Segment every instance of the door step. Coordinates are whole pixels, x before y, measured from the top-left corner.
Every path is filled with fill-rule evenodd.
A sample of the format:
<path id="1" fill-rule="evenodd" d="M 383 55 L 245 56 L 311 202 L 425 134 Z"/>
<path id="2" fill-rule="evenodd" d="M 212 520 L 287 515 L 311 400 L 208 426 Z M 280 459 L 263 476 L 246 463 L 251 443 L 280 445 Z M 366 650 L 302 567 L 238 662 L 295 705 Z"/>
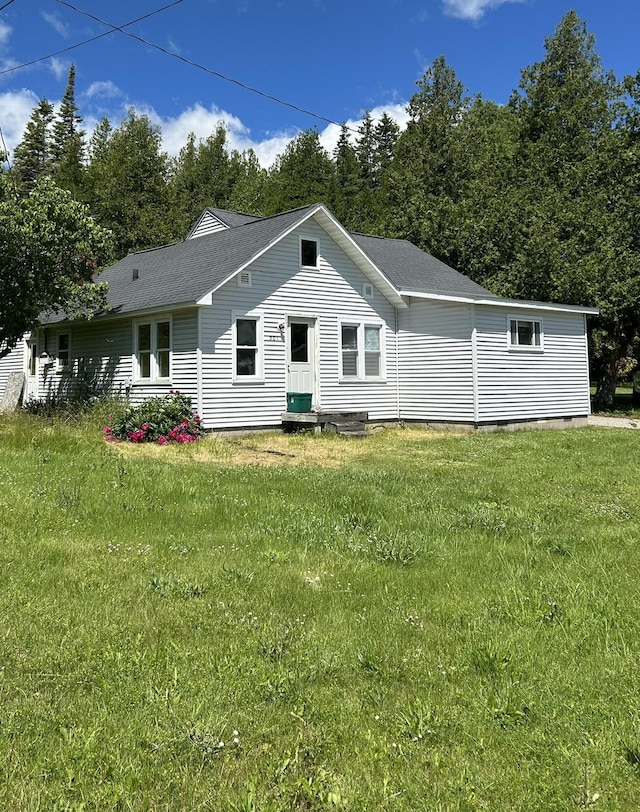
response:
<path id="1" fill-rule="evenodd" d="M 327 422 L 325 429 L 328 432 L 353 437 L 364 437 L 368 436 L 365 423 L 361 421 L 346 421 L 344 422 Z"/>

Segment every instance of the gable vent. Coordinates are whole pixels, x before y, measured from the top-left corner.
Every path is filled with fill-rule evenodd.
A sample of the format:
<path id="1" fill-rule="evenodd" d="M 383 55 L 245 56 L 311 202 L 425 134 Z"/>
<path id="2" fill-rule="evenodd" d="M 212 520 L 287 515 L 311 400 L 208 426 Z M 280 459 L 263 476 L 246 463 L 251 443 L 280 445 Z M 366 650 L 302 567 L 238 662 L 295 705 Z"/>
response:
<path id="1" fill-rule="evenodd" d="M 243 287 L 251 287 L 252 282 L 251 277 L 251 271 L 244 271 L 238 274 L 238 286 Z"/>

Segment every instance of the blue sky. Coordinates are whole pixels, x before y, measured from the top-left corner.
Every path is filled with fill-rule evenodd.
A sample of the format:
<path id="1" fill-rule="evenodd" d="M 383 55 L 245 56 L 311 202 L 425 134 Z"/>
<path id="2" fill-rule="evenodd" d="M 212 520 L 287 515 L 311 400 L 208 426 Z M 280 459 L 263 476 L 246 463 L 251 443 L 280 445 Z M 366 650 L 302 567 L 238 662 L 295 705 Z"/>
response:
<path id="1" fill-rule="evenodd" d="M 504 104 L 519 81 L 522 68 L 544 57 L 544 37 L 551 35 L 565 13 L 573 7 L 594 35 L 604 66 L 620 76 L 640 70 L 637 36 L 640 29 L 640 4 L 634 0 L 409 0 L 184 0 L 127 29 L 146 41 L 319 116 L 315 118 L 238 86 L 117 32 L 31 66 L 10 70 L 24 63 L 67 48 L 109 29 L 57 0 L 0 0 L 0 72 L 0 96 L 0 126 L 10 150 L 20 139 L 26 122 L 40 97 L 57 103 L 64 91 L 70 63 L 76 66 L 76 98 L 88 132 L 103 115 L 117 125 L 131 105 L 161 126 L 166 150 L 175 155 L 190 131 L 204 138 L 222 121 L 228 128 L 230 144 L 239 149 L 253 147 L 266 166 L 299 131 L 316 125 L 328 149 L 334 145 L 339 127 L 325 121 L 347 122 L 356 127 L 366 109 L 389 112 L 402 124 L 404 109 L 426 67 L 443 54 L 470 92 Z M 112 0 L 108 3 L 91 0 L 69 0 L 73 6 L 119 27 L 173 0 Z"/>

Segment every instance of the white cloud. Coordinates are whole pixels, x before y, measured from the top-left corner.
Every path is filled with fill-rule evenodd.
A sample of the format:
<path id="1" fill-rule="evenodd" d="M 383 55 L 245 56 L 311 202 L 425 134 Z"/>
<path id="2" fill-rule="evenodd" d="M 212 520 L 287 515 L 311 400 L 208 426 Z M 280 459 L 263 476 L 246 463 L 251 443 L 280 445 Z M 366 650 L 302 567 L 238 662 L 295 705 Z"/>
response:
<path id="1" fill-rule="evenodd" d="M 0 45 L 6 45 L 13 29 L 5 23 L 0 20 Z"/>
<path id="2" fill-rule="evenodd" d="M 70 63 L 59 59 L 55 57 L 52 57 L 47 64 L 50 69 L 58 80 L 65 78 L 68 74 L 70 66 Z"/>
<path id="3" fill-rule="evenodd" d="M 112 98 L 124 95 L 118 86 L 110 80 L 102 81 L 93 82 L 89 87 L 82 95 L 87 98 L 91 99 L 96 97 L 101 98 Z"/>
<path id="4" fill-rule="evenodd" d="M 46 22 L 61 36 L 66 38 L 69 34 L 68 26 L 61 20 L 57 14 L 44 12 L 43 11 L 42 15 Z"/>
<path id="5" fill-rule="evenodd" d="M 2 112 L 2 130 L 7 148 L 12 153 L 16 145 L 21 141 L 26 125 L 39 101 L 35 93 L 26 89 L 17 92 L 9 91 L 0 94 L 0 108 Z"/>
<path id="6" fill-rule="evenodd" d="M 479 20 L 488 10 L 502 5 L 508 2 L 521 2 L 524 0 L 443 0 L 445 13 L 456 18 L 475 21 Z"/>

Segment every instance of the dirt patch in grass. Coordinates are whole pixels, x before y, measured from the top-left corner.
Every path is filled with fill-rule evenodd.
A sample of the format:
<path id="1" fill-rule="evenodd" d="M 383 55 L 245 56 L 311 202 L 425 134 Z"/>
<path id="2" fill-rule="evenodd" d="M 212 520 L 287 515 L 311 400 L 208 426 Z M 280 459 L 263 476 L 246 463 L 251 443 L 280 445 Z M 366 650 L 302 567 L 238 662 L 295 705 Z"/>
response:
<path id="1" fill-rule="evenodd" d="M 365 438 L 352 438 L 329 434 L 318 435 L 308 432 L 289 434 L 274 432 L 250 434 L 242 436 L 226 437 L 215 435 L 206 436 L 202 441 L 186 446 L 161 446 L 153 444 L 135 444 L 123 443 L 112 446 L 121 454 L 156 458 L 175 463 L 192 461 L 228 465 L 250 465 L 273 466 L 305 465 L 328 467 L 338 467 L 373 454 L 397 453 L 401 441 L 411 447 L 411 453 L 431 456 L 436 451 L 423 444 L 426 439 L 436 440 L 456 435 L 419 428 L 411 429 L 385 429 L 374 429 L 370 436 Z M 414 442 L 423 441 L 418 447 Z"/>

